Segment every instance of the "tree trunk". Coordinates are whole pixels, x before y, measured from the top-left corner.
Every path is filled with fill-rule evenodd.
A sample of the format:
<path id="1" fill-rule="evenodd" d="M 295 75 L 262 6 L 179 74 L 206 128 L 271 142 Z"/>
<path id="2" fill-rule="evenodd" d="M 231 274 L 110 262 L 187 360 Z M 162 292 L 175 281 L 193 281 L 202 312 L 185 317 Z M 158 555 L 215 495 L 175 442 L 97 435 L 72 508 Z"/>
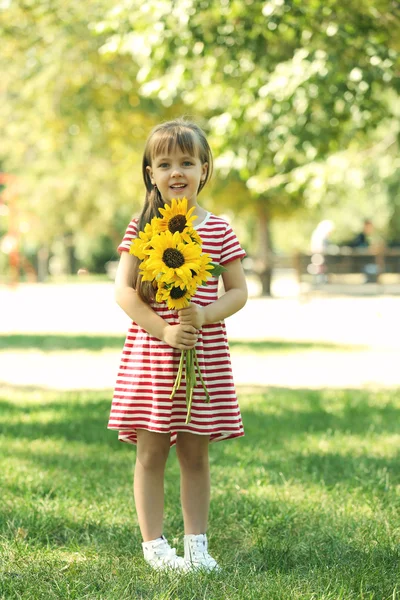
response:
<path id="1" fill-rule="evenodd" d="M 264 204 L 261 204 L 258 211 L 259 223 L 259 252 L 261 268 L 259 276 L 262 287 L 262 296 L 271 296 L 271 287 L 273 271 L 273 262 L 272 243 L 270 229 L 270 219 L 267 208 Z"/>
<path id="2" fill-rule="evenodd" d="M 64 235 L 64 239 L 66 254 L 66 268 L 67 274 L 71 275 L 72 274 L 76 274 L 77 270 L 77 262 L 75 252 L 75 247 L 73 234 L 69 233 Z"/>
<path id="3" fill-rule="evenodd" d="M 37 253 L 37 278 L 38 282 L 45 282 L 47 279 L 49 271 L 48 270 L 49 256 L 49 252 L 48 247 L 41 246 Z"/>

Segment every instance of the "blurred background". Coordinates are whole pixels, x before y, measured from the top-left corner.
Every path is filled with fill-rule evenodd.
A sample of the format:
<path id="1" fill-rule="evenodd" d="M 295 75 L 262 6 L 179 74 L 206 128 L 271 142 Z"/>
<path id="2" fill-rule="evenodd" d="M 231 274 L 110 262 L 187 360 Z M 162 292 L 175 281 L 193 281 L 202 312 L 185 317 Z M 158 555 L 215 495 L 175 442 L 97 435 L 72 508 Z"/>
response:
<path id="1" fill-rule="evenodd" d="M 206 130 L 215 156 L 215 174 L 212 182 L 201 194 L 202 205 L 230 220 L 248 253 L 245 265 L 253 295 L 292 295 L 307 287 L 339 283 L 356 284 L 399 284 L 400 262 L 400 220 L 399 93 L 400 3 L 393 0 L 361 0 L 355 4 L 339 0 L 232 0 L 126 0 L 114 2 L 107 0 L 0 0 L 1 68 L 0 137 L 0 283 L 60 281 L 82 274 L 93 279 L 112 279 L 117 258 L 116 248 L 132 215 L 140 210 L 144 196 L 140 170 L 144 142 L 151 128 L 161 121 L 187 114 Z M 273 287 L 276 273 L 283 285 Z"/>

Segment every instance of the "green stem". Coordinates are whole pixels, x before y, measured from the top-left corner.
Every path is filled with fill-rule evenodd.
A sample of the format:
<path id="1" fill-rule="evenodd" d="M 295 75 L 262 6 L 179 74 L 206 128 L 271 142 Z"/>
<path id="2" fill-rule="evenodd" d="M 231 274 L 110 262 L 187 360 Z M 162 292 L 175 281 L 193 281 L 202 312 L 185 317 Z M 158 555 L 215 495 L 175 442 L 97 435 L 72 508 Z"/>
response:
<path id="1" fill-rule="evenodd" d="M 194 359 L 196 368 L 203 388 L 206 395 L 206 399 L 205 402 L 208 403 L 210 402 L 210 397 L 205 384 L 202 376 L 201 371 L 198 360 L 197 355 L 196 349 L 194 349 Z"/>
<path id="2" fill-rule="evenodd" d="M 195 374 L 193 358 L 193 350 L 188 350 L 186 358 L 186 396 L 187 414 L 185 423 L 188 424 L 191 418 L 191 410 L 193 397 L 193 393 L 195 385 Z"/>
<path id="3" fill-rule="evenodd" d="M 178 371 L 174 384 L 170 397 L 170 399 L 173 399 L 175 394 L 181 383 L 182 374 L 183 370 L 183 364 L 185 356 L 185 350 L 181 350 L 181 355 L 179 364 Z"/>
<path id="4" fill-rule="evenodd" d="M 185 423 L 188 425 L 191 419 L 191 409 L 192 405 L 193 393 L 194 388 L 191 386 L 189 390 L 189 394 L 187 402 L 187 414 Z"/>

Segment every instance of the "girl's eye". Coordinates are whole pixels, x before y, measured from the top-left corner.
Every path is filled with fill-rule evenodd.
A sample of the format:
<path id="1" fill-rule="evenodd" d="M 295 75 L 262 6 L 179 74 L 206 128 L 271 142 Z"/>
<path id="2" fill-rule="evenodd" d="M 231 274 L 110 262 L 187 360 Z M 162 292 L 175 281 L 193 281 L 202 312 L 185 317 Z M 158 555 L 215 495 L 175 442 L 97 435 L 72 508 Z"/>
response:
<path id="1" fill-rule="evenodd" d="M 165 169 L 170 167 L 170 163 L 166 162 L 162 162 L 157 165 L 159 169 L 160 168 Z M 182 166 L 185 167 L 189 167 L 193 165 L 193 161 L 187 160 L 183 161 L 182 162 Z"/>

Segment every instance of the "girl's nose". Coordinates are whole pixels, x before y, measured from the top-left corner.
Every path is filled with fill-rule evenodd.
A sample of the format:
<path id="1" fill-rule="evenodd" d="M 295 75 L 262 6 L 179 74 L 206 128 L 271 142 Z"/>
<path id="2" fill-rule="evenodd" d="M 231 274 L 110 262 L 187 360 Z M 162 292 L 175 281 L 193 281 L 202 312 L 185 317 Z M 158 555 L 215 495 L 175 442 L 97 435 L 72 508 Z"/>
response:
<path id="1" fill-rule="evenodd" d="M 172 177 L 179 177 L 181 175 L 181 171 L 179 167 L 174 167 L 172 171 Z"/>

